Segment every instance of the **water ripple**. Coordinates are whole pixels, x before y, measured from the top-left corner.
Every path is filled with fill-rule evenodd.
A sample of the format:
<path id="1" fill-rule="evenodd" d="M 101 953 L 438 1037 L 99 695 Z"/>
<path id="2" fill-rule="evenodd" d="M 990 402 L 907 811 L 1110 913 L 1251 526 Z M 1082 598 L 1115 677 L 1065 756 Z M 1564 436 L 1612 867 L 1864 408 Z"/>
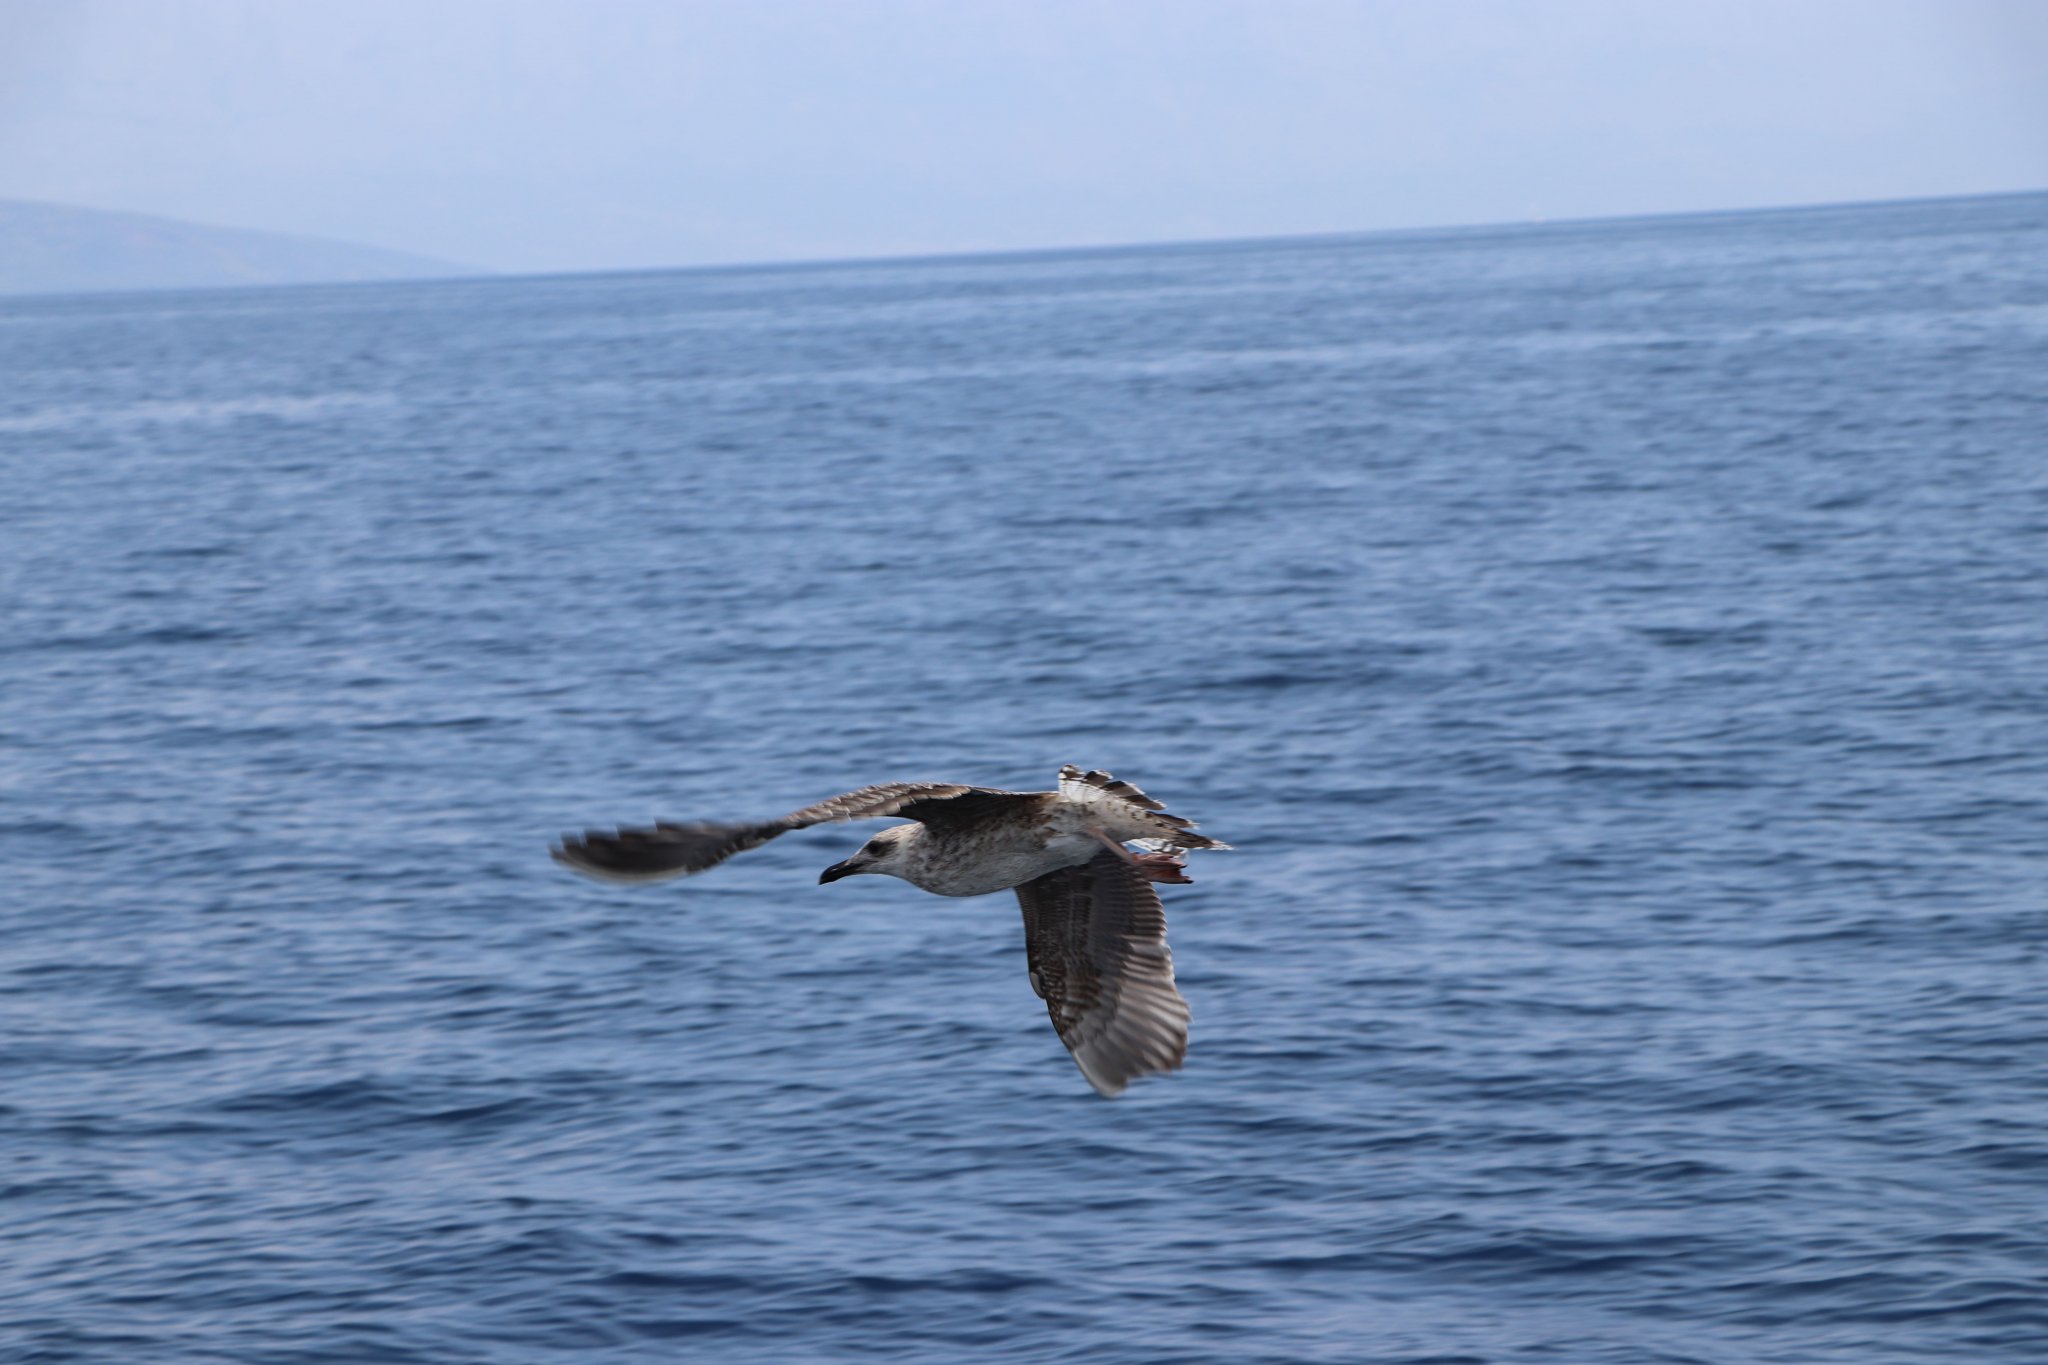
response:
<path id="1" fill-rule="evenodd" d="M 775 1359 L 1670 1363 L 2031 1360 L 2048 1343 L 2042 981 L 2048 589 L 2038 431 L 2048 352 L 2048 199 L 2021 196 L 1875 208 L 947 262 L 5 303 L 0 445 L 25 476 L 0 511 L 0 1067 L 0 1355 L 11 1361 L 368 1362 Z M 560 875 L 544 846 L 561 829 L 651 818 L 766 814 L 891 775 L 1037 784 L 1067 760 L 1124 771 L 1238 846 L 1168 897 L 1178 977 L 1195 1010 L 1188 1070 L 1104 1104 L 1079 1081 L 1026 980 L 1014 908 L 814 879 L 860 837 L 831 827 L 779 841 L 683 888 L 604 888 Z"/>

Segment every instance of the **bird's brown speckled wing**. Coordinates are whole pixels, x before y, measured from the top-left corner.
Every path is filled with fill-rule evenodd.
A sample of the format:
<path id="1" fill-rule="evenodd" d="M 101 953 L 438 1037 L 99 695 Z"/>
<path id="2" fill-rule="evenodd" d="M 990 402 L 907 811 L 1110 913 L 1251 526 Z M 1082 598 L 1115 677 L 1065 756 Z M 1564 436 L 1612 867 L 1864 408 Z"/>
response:
<path id="1" fill-rule="evenodd" d="M 778 819 L 751 823 L 660 822 L 650 827 L 567 835 L 551 850 L 553 858 L 586 875 L 616 881 L 650 881 L 695 874 L 788 832 L 822 823 L 894 816 L 937 826 L 961 824 L 1051 798 L 1051 793 L 1019 793 L 956 784 L 901 782 L 872 785 L 798 810 Z"/>
<path id="2" fill-rule="evenodd" d="M 930 826 L 955 826 L 994 817 L 1053 800 L 1053 792 L 1016 792 L 957 784 L 898 782 L 866 787 L 790 813 L 785 819 L 793 829 L 825 822 L 888 817 L 908 818 Z"/>
<path id="3" fill-rule="evenodd" d="M 1122 858 L 1106 850 L 1087 863 L 1041 876 L 1016 888 L 1023 915 L 1031 983 L 1046 1005 L 1052 1023 L 1090 1084 L 1104 1096 L 1118 1095 L 1135 1077 L 1179 1069 L 1185 1056 L 1190 1010 L 1175 986 L 1163 908 L 1150 883 Z"/>
<path id="4" fill-rule="evenodd" d="M 779 822 L 736 824 L 661 822 L 649 827 L 566 835 L 550 850 L 554 859 L 585 875 L 606 880 L 630 882 L 653 881 L 699 873 L 740 852 L 762 845 L 793 827 Z"/>

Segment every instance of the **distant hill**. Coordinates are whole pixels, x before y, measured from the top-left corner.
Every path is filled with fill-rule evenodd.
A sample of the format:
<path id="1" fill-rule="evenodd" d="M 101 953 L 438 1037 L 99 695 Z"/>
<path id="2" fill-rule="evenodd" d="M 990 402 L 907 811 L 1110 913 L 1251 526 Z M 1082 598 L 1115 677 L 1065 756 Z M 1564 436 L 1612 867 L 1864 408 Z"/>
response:
<path id="1" fill-rule="evenodd" d="M 461 264 L 335 241 L 205 225 L 145 215 L 0 199 L 0 294 L 307 283 L 445 277 L 488 273 Z"/>

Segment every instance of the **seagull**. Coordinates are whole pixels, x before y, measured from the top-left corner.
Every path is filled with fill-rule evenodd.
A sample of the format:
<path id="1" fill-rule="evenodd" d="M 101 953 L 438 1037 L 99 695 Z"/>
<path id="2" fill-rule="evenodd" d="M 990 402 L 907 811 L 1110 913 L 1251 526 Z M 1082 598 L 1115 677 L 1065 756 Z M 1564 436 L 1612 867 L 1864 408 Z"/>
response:
<path id="1" fill-rule="evenodd" d="M 895 782 L 864 787 L 766 821 L 752 823 L 660 822 L 650 827 L 566 836 L 550 850 L 556 860 L 589 877 L 638 883 L 694 875 L 790 831 L 830 822 L 895 817 L 912 822 L 884 828 L 852 856 L 823 870 L 820 885 L 862 874 L 892 875 L 934 894 L 966 898 L 1014 888 L 1022 909 L 1030 983 L 1088 1083 L 1103 1096 L 1118 1096 L 1134 1078 L 1179 1069 L 1185 1056 L 1190 1010 L 1175 984 L 1163 910 L 1153 883 L 1186 884 L 1184 852 L 1228 849 L 1127 781 L 1066 765 L 1054 791 L 1021 792 L 947 783 Z"/>

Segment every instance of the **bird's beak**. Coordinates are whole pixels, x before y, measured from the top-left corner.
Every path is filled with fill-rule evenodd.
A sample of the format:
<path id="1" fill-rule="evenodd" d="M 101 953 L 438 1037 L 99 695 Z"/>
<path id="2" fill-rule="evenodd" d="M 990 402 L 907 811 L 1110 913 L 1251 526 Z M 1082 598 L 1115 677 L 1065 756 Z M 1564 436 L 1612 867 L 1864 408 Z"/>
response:
<path id="1" fill-rule="evenodd" d="M 849 859 L 833 865 L 822 872 L 819 877 L 819 885 L 827 884 L 853 874 L 860 870 L 854 864 L 853 860 Z"/>

